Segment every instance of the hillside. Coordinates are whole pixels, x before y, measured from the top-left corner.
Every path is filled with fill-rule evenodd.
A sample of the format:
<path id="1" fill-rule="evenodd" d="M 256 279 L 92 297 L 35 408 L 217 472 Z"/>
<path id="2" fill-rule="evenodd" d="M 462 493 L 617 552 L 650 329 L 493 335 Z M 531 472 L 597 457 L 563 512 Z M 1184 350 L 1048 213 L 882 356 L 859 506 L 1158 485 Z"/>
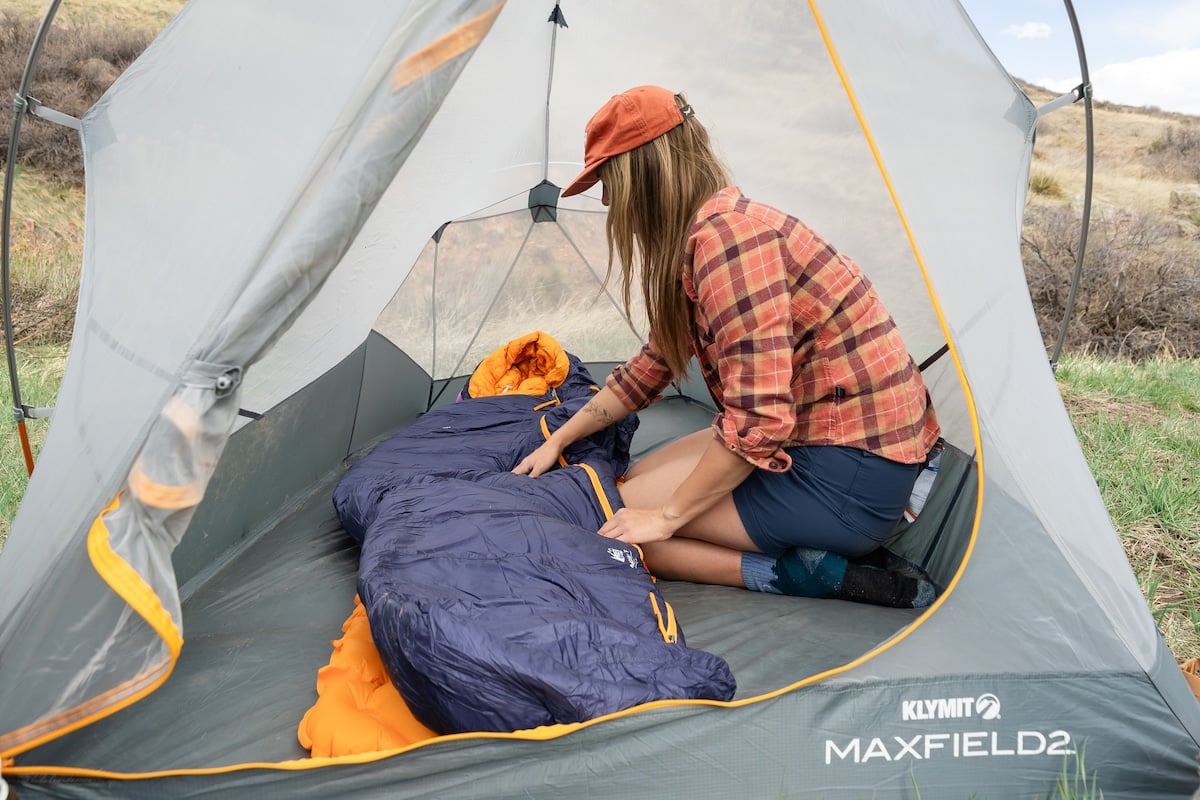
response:
<path id="1" fill-rule="evenodd" d="M 1101 215 L 1114 209 L 1173 215 L 1179 209 L 1171 209 L 1171 195 L 1185 185 L 1200 184 L 1200 118 L 1151 108 L 1137 108 L 1106 103 L 1094 103 L 1095 151 L 1093 209 Z M 1081 103 L 1052 112 L 1040 122 L 1032 171 L 1050 175 L 1074 195 L 1083 191 L 1085 172 L 1085 117 Z M 1022 87 L 1034 103 L 1039 105 L 1055 98 L 1048 90 L 1022 83 Z M 1193 229 L 1187 232 L 1194 236 L 1200 232 L 1200 219 L 1181 217 L 1180 221 L 1190 223 Z M 1033 202 L 1043 202 L 1036 193 L 1032 195 Z"/>

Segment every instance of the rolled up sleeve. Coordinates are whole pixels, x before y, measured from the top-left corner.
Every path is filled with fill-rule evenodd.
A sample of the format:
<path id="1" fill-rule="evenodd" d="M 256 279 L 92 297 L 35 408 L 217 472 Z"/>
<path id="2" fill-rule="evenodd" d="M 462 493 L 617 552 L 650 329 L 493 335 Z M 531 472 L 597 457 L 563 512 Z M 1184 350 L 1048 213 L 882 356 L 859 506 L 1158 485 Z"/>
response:
<path id="1" fill-rule="evenodd" d="M 652 334 L 648 343 L 625 364 L 617 366 L 606 379 L 606 385 L 627 408 L 636 411 L 641 410 L 650 405 L 669 384 L 673 375 L 666 363 L 654 348 L 654 338 Z"/>

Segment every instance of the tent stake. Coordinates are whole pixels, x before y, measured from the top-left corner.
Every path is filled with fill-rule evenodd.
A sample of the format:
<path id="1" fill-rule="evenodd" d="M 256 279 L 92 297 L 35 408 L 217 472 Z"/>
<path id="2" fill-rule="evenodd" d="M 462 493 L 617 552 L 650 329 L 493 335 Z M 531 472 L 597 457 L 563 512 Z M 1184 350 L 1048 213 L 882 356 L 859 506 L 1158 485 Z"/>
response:
<path id="1" fill-rule="evenodd" d="M 32 452 L 24 419 L 17 421 L 18 432 L 28 473 L 31 477 L 34 469 L 34 464 Z"/>

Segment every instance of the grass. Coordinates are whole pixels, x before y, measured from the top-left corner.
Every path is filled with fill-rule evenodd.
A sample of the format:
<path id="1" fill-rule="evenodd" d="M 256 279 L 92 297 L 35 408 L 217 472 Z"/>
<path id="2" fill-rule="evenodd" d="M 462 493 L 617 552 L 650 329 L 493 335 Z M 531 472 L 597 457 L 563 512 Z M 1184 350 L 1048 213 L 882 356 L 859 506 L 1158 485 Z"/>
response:
<path id="1" fill-rule="evenodd" d="M 1045 800 L 1103 800 L 1103 793 L 1098 786 L 1096 774 L 1094 772 L 1089 776 L 1084 764 L 1086 755 L 1082 749 L 1073 760 L 1065 757 L 1062 771 L 1056 781 L 1052 792 Z"/>
<path id="2" fill-rule="evenodd" d="M 35 341 L 65 341 L 69 336 L 77 301 L 83 237 L 84 197 L 83 190 L 18 166 L 15 173 L 11 230 L 10 263 L 14 314 L 13 325 L 14 341 L 19 344 Z"/>
<path id="3" fill-rule="evenodd" d="M 128 0 L 74 0 L 69 3 L 63 3 L 55 18 L 55 24 L 71 27 L 96 24 L 101 21 L 106 24 L 146 30 L 159 30 L 176 15 L 185 0 L 139 0 L 135 3 Z M 6 4 L 13 12 L 40 20 L 46 8 L 45 0 L 6 0 Z"/>
<path id="4" fill-rule="evenodd" d="M 4 384 L 0 389 L 0 399 L 6 412 L 0 434 L 0 547 L 3 546 L 28 480 L 28 474 L 13 414 L 12 394 L 6 359 L 0 359 L 0 375 Z M 49 407 L 54 404 L 66 360 L 67 348 L 66 344 L 45 344 L 17 349 L 18 373 L 23 404 L 32 407 Z M 45 419 L 26 420 L 25 426 L 36 458 L 50 421 Z"/>
<path id="5" fill-rule="evenodd" d="M 1171 128 L 1180 129 L 1183 124 L 1175 115 L 1106 104 L 1096 104 L 1094 108 L 1095 150 L 1094 203 L 1097 210 L 1110 207 L 1167 212 L 1170 192 L 1180 184 L 1197 182 L 1168 176 L 1156 168 L 1159 156 L 1149 153 L 1152 148 L 1163 152 Z M 1082 104 L 1074 104 L 1051 113 L 1039 122 L 1034 171 L 1052 172 L 1067 197 L 1082 195 L 1085 179 L 1085 116 Z M 1053 93 L 1025 84 L 1024 88 L 1035 103 L 1039 105 L 1052 99 Z M 1057 199 L 1035 194 L 1030 201 L 1036 203 Z"/>
<path id="6" fill-rule="evenodd" d="M 1076 356 L 1062 360 L 1056 375 L 1079 439 L 1160 631 L 1180 661 L 1200 655 L 1200 502 L 1200 363 L 1192 360 L 1153 360 L 1136 364 Z"/>
<path id="7" fill-rule="evenodd" d="M 1029 188 L 1034 194 L 1052 197 L 1063 197 L 1066 193 L 1060 181 L 1054 176 L 1044 172 L 1033 172 L 1030 177 Z"/>

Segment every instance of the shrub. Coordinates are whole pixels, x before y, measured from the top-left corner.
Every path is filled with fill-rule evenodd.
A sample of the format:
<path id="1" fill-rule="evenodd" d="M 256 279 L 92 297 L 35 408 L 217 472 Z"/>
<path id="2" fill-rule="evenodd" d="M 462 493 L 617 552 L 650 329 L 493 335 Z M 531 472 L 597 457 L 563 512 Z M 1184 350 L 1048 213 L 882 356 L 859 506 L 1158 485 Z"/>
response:
<path id="1" fill-rule="evenodd" d="M 1194 301 L 1200 294 L 1200 243 L 1178 236 L 1178 224 L 1165 217 L 1142 213 L 1110 211 L 1093 214 L 1079 286 L 1064 345 L 1069 350 L 1138 360 L 1158 355 L 1200 357 L 1200 305 Z M 1079 244 L 1080 214 L 1072 208 L 1056 206 L 1028 208 L 1022 236 L 1022 252 L 1026 275 L 1043 338 L 1049 348 L 1056 340 L 1064 317 Z"/>
<path id="2" fill-rule="evenodd" d="M 1147 162 L 1153 170 L 1170 179 L 1188 182 L 1200 182 L 1200 132 L 1192 125 L 1185 123 L 1177 127 L 1173 125 L 1167 127 L 1162 137 L 1151 143 L 1146 150 Z"/>
<path id="3" fill-rule="evenodd" d="M 29 94 L 50 108 L 79 118 L 92 105 L 116 78 L 148 45 L 152 37 L 151 32 L 117 27 L 97 27 L 87 23 L 69 27 L 55 26 L 47 35 L 29 87 Z M 17 155 L 18 163 L 34 166 L 68 184 L 83 185 L 82 157 L 77 133 L 71 129 L 27 115 L 23 121 Z M 19 88 L 38 23 L 34 19 L 6 10 L 0 16 L 0 88 L 11 98 Z M 7 161 L 9 136 L 5 134 L 0 140 L 0 160 Z"/>
<path id="4" fill-rule="evenodd" d="M 1058 179 L 1053 176 L 1046 173 L 1039 172 L 1035 172 L 1031 174 L 1029 185 L 1030 190 L 1035 194 L 1050 197 L 1061 197 L 1065 194 L 1062 186 Z"/>

